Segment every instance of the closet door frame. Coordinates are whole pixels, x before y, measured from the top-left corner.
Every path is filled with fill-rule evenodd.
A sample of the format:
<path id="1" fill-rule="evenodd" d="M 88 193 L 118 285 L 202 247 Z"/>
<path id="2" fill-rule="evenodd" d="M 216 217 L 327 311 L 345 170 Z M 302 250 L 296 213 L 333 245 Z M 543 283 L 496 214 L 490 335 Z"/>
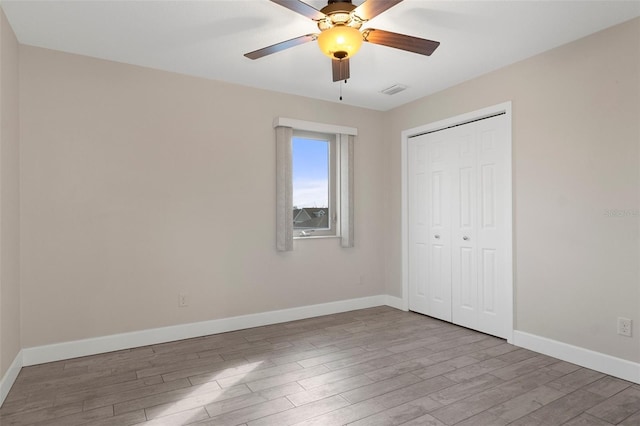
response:
<path id="1" fill-rule="evenodd" d="M 513 183 L 512 165 L 513 161 L 512 152 L 512 116 L 511 101 L 500 104 L 402 131 L 401 136 L 402 220 L 402 310 L 409 311 L 409 225 L 408 221 L 409 213 L 408 178 L 409 169 L 408 154 L 408 144 L 411 137 L 468 123 L 497 115 L 504 114 L 506 118 L 507 133 L 506 154 L 510 161 L 506 163 L 508 179 L 506 191 L 507 199 L 505 203 L 508 207 L 504 213 L 507 225 L 507 238 L 506 257 L 511 260 L 505 266 L 505 271 L 508 281 L 505 286 L 507 303 L 505 321 L 506 338 L 509 343 L 513 342 L 514 308 L 514 283 L 513 266 L 514 262 L 513 251 Z"/>

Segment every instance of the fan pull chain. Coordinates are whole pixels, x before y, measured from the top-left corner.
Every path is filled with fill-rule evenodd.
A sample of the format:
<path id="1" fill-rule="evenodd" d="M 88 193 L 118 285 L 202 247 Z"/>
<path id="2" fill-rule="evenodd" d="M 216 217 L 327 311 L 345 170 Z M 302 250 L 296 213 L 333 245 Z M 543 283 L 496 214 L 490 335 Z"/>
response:
<path id="1" fill-rule="evenodd" d="M 340 81 L 340 95 L 339 100 L 341 101 L 343 100 L 342 91 L 342 87 L 343 81 Z M 345 85 L 347 83 L 347 79 L 345 79 L 344 82 Z"/>

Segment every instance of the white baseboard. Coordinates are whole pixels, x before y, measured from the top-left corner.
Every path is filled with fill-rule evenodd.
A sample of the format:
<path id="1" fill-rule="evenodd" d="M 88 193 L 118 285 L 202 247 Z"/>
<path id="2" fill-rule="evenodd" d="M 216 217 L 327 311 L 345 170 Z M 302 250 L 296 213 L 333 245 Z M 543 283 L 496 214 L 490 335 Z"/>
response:
<path id="1" fill-rule="evenodd" d="M 385 295 L 385 302 L 384 304 L 399 310 L 408 311 L 406 310 L 409 310 L 404 307 L 404 302 L 402 298 L 394 297 L 396 296 Z"/>
<path id="2" fill-rule="evenodd" d="M 27 366 L 91 355 L 197 337 L 302 319 L 390 304 L 394 308 L 388 301 L 395 304 L 395 298 L 385 295 L 373 296 L 346 300 L 240 316 L 139 331 L 86 339 L 22 349 L 22 365 Z"/>
<path id="3" fill-rule="evenodd" d="M 0 407 L 3 403 L 15 381 L 23 365 L 23 354 L 21 350 L 16 356 L 14 360 L 0 381 Z"/>
<path id="4" fill-rule="evenodd" d="M 616 377 L 632 382 L 640 384 L 640 363 L 630 361 L 550 339 L 520 331 L 514 331 L 513 336 L 513 344 L 518 346 L 588 368 Z"/>

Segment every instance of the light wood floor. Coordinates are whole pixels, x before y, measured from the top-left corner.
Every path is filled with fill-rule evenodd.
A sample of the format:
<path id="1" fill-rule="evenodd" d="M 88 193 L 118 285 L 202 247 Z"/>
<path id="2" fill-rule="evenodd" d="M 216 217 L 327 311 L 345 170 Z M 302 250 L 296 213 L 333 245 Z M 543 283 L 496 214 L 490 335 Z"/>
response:
<path id="1" fill-rule="evenodd" d="M 640 426 L 640 386 L 507 344 L 502 340 L 413 313 L 406 313 L 385 306 L 345 313 L 29 367 L 23 369 L 0 411 L 0 425 L 187 425 L 357 425 L 589 425 Z"/>

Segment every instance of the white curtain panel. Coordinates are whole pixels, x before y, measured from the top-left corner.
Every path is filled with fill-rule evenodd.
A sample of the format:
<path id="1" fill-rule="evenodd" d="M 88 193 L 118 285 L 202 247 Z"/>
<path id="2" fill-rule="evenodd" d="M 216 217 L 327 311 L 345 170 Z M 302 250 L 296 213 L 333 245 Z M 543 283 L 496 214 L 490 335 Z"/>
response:
<path id="1" fill-rule="evenodd" d="M 293 251 L 293 212 L 292 208 L 293 204 L 292 171 L 292 137 L 293 129 L 290 127 L 280 126 L 276 126 L 276 210 L 276 246 L 278 251 Z"/>
<path id="2" fill-rule="evenodd" d="M 352 135 L 341 134 L 340 138 L 340 224 L 341 246 L 345 248 L 354 247 L 354 173 L 354 143 L 355 137 Z"/>

